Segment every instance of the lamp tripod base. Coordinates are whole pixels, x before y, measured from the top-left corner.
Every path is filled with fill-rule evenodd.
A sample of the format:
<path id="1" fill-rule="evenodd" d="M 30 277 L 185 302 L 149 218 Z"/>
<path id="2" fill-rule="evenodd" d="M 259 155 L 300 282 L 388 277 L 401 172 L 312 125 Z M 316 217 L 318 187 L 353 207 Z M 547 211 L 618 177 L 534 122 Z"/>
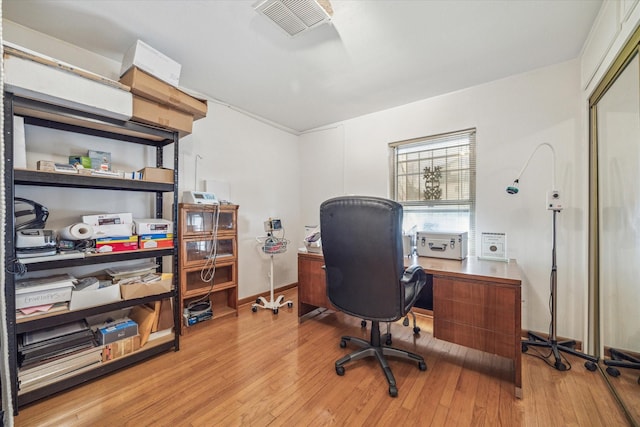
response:
<path id="1" fill-rule="evenodd" d="M 595 371 L 597 367 L 598 358 L 575 350 L 576 342 L 572 340 L 562 341 L 559 342 L 555 339 L 548 339 L 536 334 L 532 332 L 528 332 L 529 339 L 521 342 L 521 348 L 523 353 L 526 353 L 530 347 L 538 347 L 547 348 L 551 350 L 550 354 L 546 357 L 542 356 L 547 362 L 549 364 L 559 371 L 567 371 L 567 366 L 562 362 L 561 352 L 568 353 L 586 360 L 584 364 L 585 368 L 590 371 Z M 552 356 L 555 360 L 553 364 L 548 361 Z"/>

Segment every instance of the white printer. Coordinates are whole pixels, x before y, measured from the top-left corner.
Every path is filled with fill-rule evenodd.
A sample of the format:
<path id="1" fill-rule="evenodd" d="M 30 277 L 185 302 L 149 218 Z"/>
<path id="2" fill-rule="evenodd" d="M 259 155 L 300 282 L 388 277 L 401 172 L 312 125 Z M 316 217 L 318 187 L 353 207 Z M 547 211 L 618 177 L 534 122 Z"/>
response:
<path id="1" fill-rule="evenodd" d="M 460 233 L 434 232 L 428 231 L 418 231 L 416 234 L 416 249 L 418 256 L 433 257 L 437 258 L 461 260 L 467 258 L 468 248 L 468 232 Z"/>

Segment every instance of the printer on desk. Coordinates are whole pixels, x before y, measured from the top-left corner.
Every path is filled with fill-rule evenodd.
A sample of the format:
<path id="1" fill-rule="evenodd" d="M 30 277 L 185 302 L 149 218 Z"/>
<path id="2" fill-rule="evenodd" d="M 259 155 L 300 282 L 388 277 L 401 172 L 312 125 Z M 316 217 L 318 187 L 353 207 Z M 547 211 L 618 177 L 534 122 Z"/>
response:
<path id="1" fill-rule="evenodd" d="M 434 232 L 428 231 L 418 231 L 416 234 L 416 249 L 418 256 L 430 257 L 448 259 L 462 260 L 467 257 L 468 249 L 468 232 L 460 233 Z"/>

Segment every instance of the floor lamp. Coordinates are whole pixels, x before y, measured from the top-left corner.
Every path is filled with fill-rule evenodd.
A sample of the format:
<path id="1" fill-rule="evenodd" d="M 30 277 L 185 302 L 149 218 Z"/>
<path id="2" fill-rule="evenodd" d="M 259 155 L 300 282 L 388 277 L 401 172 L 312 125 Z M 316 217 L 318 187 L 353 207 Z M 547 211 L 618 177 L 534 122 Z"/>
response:
<path id="1" fill-rule="evenodd" d="M 562 362 L 561 352 L 568 353 L 586 360 L 585 367 L 590 371 L 596 371 L 598 358 L 593 356 L 582 353 L 575 350 L 576 343 L 572 340 L 558 342 L 556 333 L 557 319 L 556 315 L 557 311 L 557 275 L 556 252 L 556 216 L 562 209 L 560 194 L 555 185 L 555 150 L 549 143 L 540 143 L 531 154 L 511 186 L 506 188 L 507 194 L 517 194 L 519 190 L 519 179 L 527 167 L 530 161 L 539 148 L 546 146 L 552 151 L 552 190 L 547 193 L 546 208 L 552 211 L 552 254 L 550 280 L 550 295 L 551 317 L 549 338 L 545 338 L 535 333 L 529 331 L 527 340 L 522 341 L 521 348 L 523 353 L 527 352 L 530 347 L 542 347 L 550 349 L 550 353 L 542 357 L 557 370 L 562 371 L 567 370 L 567 366 Z M 553 355 L 555 362 L 552 364 L 547 360 Z"/>

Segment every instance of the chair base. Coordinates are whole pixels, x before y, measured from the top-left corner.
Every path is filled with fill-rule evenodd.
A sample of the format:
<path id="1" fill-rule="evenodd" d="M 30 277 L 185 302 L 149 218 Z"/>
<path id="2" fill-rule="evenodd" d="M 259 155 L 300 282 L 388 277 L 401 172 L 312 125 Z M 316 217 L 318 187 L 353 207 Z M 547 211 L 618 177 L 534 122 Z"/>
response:
<path id="1" fill-rule="evenodd" d="M 360 349 L 352 353 L 341 358 L 335 362 L 335 367 L 337 375 L 344 375 L 344 365 L 349 362 L 369 357 L 375 357 L 379 363 L 381 367 L 389 385 L 389 394 L 393 397 L 397 397 L 398 392 L 395 378 L 387 361 L 386 356 L 391 356 L 406 360 L 418 362 L 418 367 L 421 371 L 425 371 L 427 367 L 423 357 L 415 353 L 400 349 L 381 345 L 381 338 L 379 326 L 379 322 L 373 321 L 371 329 L 371 341 L 369 342 L 360 338 L 347 336 L 342 336 L 340 344 L 342 348 L 346 347 L 348 341 L 357 345 Z"/>

